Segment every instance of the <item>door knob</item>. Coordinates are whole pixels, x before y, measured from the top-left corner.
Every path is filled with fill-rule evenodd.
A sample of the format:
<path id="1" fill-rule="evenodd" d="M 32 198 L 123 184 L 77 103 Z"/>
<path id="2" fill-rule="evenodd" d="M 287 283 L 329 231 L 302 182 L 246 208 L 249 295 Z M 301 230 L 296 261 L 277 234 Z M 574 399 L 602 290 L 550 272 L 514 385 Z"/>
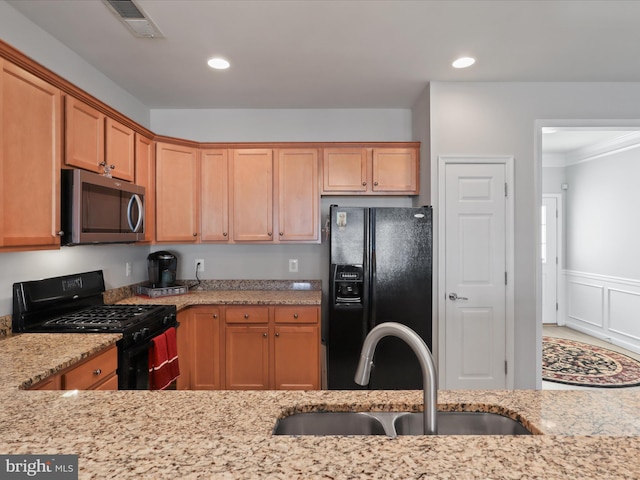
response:
<path id="1" fill-rule="evenodd" d="M 468 300 L 468 298 L 466 297 L 462 297 L 457 295 L 457 293 L 450 293 L 448 296 L 450 300 L 454 301 L 459 300 Z"/>

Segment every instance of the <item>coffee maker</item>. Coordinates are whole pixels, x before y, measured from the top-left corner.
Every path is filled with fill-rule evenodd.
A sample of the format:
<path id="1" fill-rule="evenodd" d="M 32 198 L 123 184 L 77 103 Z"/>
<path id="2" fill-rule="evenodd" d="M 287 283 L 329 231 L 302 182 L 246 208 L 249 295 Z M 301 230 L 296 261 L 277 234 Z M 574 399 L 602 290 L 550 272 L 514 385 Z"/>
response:
<path id="1" fill-rule="evenodd" d="M 150 287 L 155 288 L 170 287 L 175 285 L 176 281 L 177 263 L 177 258 L 173 253 L 166 251 L 160 251 L 149 254 L 147 258 L 148 262 L 148 272 Z"/>

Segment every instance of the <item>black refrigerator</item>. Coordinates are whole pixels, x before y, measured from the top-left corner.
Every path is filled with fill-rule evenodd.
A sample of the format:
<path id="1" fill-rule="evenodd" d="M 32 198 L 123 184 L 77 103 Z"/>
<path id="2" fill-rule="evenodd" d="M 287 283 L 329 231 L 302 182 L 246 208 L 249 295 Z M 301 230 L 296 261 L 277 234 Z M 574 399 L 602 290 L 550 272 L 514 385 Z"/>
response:
<path id="1" fill-rule="evenodd" d="M 363 389 L 353 380 L 364 339 L 370 330 L 378 324 L 391 321 L 405 324 L 422 337 L 428 347 L 432 350 L 432 207 L 404 208 L 378 208 L 344 207 L 332 205 L 330 209 L 330 270 L 328 327 L 324 332 L 327 351 L 327 380 L 329 389 Z M 422 389 L 422 374 L 415 354 L 405 343 L 394 337 L 385 337 L 377 345 L 368 389 Z"/>

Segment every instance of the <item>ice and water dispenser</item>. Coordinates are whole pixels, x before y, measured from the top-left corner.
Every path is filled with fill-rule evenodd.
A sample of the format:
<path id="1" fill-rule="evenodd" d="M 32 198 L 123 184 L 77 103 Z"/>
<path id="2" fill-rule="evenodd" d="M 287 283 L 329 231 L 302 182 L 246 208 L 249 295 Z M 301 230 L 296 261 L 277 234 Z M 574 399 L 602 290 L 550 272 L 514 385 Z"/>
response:
<path id="1" fill-rule="evenodd" d="M 334 299 L 335 305 L 353 305 L 362 304 L 364 285 L 363 265 L 335 265 L 333 282 L 334 286 Z"/>

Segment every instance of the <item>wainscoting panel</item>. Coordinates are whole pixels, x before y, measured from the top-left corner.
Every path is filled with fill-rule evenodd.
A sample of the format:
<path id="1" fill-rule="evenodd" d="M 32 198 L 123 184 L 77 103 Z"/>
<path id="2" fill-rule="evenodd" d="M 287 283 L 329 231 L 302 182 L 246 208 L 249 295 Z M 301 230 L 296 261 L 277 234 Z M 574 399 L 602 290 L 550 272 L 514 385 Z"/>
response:
<path id="1" fill-rule="evenodd" d="M 604 303 L 604 289 L 602 285 L 587 283 L 582 280 L 571 279 L 568 285 L 568 314 L 569 318 L 598 327 L 602 327 L 603 323 L 604 311 L 603 307 Z"/>
<path id="2" fill-rule="evenodd" d="M 563 270 L 561 279 L 566 295 L 566 308 L 558 310 L 564 314 L 564 324 L 569 327 L 628 349 L 635 352 L 640 353 L 640 280 L 626 279 L 582 272 Z"/>

